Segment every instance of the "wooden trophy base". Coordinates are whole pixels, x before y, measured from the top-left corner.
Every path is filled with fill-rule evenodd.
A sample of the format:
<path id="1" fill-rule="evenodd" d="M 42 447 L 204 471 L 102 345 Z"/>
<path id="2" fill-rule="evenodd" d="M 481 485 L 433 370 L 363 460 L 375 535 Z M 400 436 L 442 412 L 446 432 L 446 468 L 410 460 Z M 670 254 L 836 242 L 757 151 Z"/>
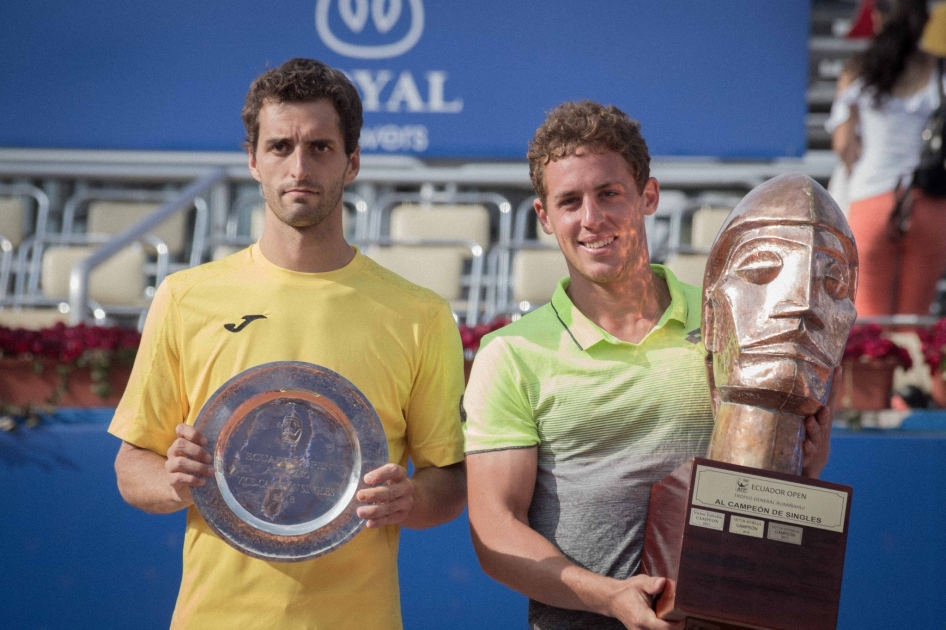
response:
<path id="1" fill-rule="evenodd" d="M 668 620 L 688 619 L 687 630 L 724 630 L 747 628 L 766 630 L 836 630 L 852 489 L 847 486 L 695 457 L 658 483 L 652 491 L 642 561 L 643 573 L 668 578 L 667 585 L 655 604 L 658 617 Z"/>

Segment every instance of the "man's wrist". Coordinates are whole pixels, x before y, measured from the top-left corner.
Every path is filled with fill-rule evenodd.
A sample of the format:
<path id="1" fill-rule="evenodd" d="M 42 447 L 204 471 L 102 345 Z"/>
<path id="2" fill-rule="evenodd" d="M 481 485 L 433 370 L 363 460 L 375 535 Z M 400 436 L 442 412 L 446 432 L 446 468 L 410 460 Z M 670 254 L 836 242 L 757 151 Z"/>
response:
<path id="1" fill-rule="evenodd" d="M 591 612 L 610 617 L 616 617 L 615 612 L 618 606 L 619 594 L 622 588 L 622 581 L 595 573 L 574 564 L 563 572 L 563 577 L 566 582 L 572 581 L 571 587 L 587 610 Z M 572 580 L 567 579 L 570 572 L 575 576 Z"/>

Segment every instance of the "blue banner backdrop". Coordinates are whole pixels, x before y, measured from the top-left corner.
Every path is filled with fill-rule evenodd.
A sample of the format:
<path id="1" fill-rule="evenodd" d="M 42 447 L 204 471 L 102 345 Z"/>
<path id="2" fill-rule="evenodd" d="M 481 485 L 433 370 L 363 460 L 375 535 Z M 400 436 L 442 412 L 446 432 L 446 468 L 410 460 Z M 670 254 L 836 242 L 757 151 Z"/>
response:
<path id="1" fill-rule="evenodd" d="M 45 1 L 8 0 L 0 9 L 0 146 L 21 147 L 183 150 L 236 150 L 243 135 L 239 112 L 250 81 L 262 71 L 295 56 L 315 57 L 343 70 L 357 83 L 367 108 L 362 148 L 371 153 L 396 153 L 439 158 L 523 158 L 528 140 L 548 109 L 563 101 L 588 98 L 615 104 L 640 120 L 654 155 L 765 158 L 801 155 L 805 149 L 807 46 L 810 7 L 808 0 L 618 0 L 509 2 L 501 0 L 281 0 L 270 3 L 242 0 L 127 2 L 123 0 Z"/>

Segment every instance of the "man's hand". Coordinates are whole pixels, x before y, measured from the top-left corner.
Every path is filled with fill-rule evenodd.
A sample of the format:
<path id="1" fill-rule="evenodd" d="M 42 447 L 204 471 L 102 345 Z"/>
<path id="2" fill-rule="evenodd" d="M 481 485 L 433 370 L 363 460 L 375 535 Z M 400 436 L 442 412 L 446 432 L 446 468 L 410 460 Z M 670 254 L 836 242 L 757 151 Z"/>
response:
<path id="1" fill-rule="evenodd" d="M 170 513 L 187 507 L 193 504 L 190 488 L 205 485 L 207 477 L 213 476 L 212 455 L 204 448 L 208 441 L 202 434 L 191 426 L 183 423 L 178 425 L 175 430 L 177 438 L 169 447 L 165 456 L 127 442 L 123 442 L 116 457 L 115 466 L 118 487 L 122 496 L 129 504 L 151 513 Z"/>
<path id="2" fill-rule="evenodd" d="M 182 502 L 189 504 L 193 502 L 189 488 L 203 486 L 206 482 L 206 478 L 214 476 L 211 454 L 204 448 L 208 442 L 206 437 L 191 425 L 182 423 L 177 425 L 175 431 L 178 438 L 172 443 L 167 452 L 167 460 L 164 467 L 168 473 L 172 496 Z"/>
<path id="3" fill-rule="evenodd" d="M 816 415 L 807 417 L 805 421 L 806 436 L 803 446 L 803 458 L 802 475 L 811 478 L 818 478 L 823 469 L 827 464 L 830 452 L 830 436 L 833 423 L 833 409 L 836 405 L 843 370 L 839 365 L 835 370 L 832 381 L 832 387 L 828 400 L 828 404 L 818 411 Z"/>
<path id="4" fill-rule="evenodd" d="M 612 596 L 611 615 L 621 621 L 628 629 L 637 630 L 683 630 L 684 622 L 669 622 L 658 619 L 652 607 L 652 603 L 655 597 L 661 593 L 665 585 L 666 579 L 640 574 L 624 580 L 621 588 Z"/>
<path id="5" fill-rule="evenodd" d="M 365 483 L 376 487 L 359 490 L 356 497 L 359 502 L 373 504 L 359 507 L 356 512 L 359 517 L 367 520 L 367 528 L 377 528 L 385 525 L 402 523 L 409 515 L 414 503 L 414 486 L 404 467 L 390 463 L 365 474 Z"/>

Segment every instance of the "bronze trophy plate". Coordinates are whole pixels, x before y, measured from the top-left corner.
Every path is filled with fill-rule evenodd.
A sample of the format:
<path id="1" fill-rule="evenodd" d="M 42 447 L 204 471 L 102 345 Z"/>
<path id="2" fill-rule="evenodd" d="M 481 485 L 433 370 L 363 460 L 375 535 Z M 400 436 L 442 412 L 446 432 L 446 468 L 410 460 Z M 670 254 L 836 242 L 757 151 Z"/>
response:
<path id="1" fill-rule="evenodd" d="M 191 488 L 196 509 L 212 529 L 224 540 L 247 555 L 269 561 L 302 561 L 333 551 L 354 537 L 366 524 L 357 514 L 356 491 L 365 487 L 364 474 L 388 463 L 387 441 L 381 422 L 369 401 L 351 382 L 333 371 L 310 363 L 286 361 L 259 365 L 236 375 L 219 388 L 203 407 L 194 425 L 208 439 L 207 449 L 212 455 L 215 474 L 204 486 Z"/>
<path id="2" fill-rule="evenodd" d="M 656 615 L 667 621 L 688 620 L 686 627 L 725 630 L 752 628 L 760 630 L 833 630 L 837 627 L 852 494 L 850 486 L 695 457 L 653 486 L 642 556 L 642 573 L 668 578 L 665 589 L 656 599 Z"/>

